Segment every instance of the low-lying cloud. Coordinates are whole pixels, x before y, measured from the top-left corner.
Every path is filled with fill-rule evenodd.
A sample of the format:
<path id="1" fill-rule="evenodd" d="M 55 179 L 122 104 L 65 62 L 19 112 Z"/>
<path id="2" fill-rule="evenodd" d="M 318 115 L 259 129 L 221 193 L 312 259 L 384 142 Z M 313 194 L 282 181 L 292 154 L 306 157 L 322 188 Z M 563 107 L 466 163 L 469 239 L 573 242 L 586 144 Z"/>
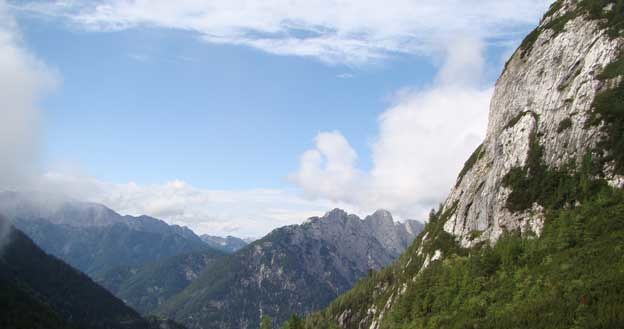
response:
<path id="1" fill-rule="evenodd" d="M 47 67 L 24 47 L 15 21 L 11 15 L 5 2 L 0 0 L 0 156 L 0 190 L 16 189 L 32 185 L 36 174 L 38 159 L 40 152 L 40 113 L 37 104 L 41 96 L 50 88 L 54 86 L 56 79 Z M 9 219 L 4 217 L 0 214 L 0 247 L 4 244 L 10 228 Z"/>
<path id="2" fill-rule="evenodd" d="M 43 94 L 55 84 L 55 77 L 46 66 L 24 47 L 15 21 L 9 12 L 5 2 L 0 1 L 0 98 L 1 102 L 0 111 L 0 182 L 0 189 L 15 188 L 28 184 L 35 171 L 40 149 L 41 140 L 40 111 L 37 104 Z"/>
<path id="3" fill-rule="evenodd" d="M 43 190 L 59 192 L 67 198 L 101 203 L 123 214 L 136 215 L 148 215 L 165 220 L 169 223 L 187 226 L 199 234 L 232 235 L 243 237 L 259 237 L 277 227 L 299 223 L 308 217 L 321 215 L 331 208 L 345 205 L 326 201 L 314 201 L 300 197 L 300 192 L 290 189 L 213 190 L 198 188 L 179 180 L 175 180 L 161 184 L 143 185 L 133 183 L 117 184 L 104 182 L 92 177 L 78 175 L 71 173 L 50 172 L 43 176 Z"/>

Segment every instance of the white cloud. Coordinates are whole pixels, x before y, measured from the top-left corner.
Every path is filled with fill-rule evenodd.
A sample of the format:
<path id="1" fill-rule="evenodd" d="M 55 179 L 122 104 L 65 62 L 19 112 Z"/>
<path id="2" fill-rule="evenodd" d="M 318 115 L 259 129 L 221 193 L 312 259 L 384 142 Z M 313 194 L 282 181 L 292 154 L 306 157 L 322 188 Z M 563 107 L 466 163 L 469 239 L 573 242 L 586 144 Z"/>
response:
<path id="1" fill-rule="evenodd" d="M 58 0 L 54 1 L 14 1 L 14 7 L 21 9 L 66 18 L 80 26 L 93 30 L 122 30 L 144 26 L 153 26 L 196 32 L 209 42 L 248 45 L 271 53 L 315 57 L 330 63 L 359 64 L 378 59 L 397 53 L 430 53 L 440 49 L 441 41 L 459 33 L 467 34 L 482 39 L 516 38 L 518 29 L 534 24 L 552 0 L 390 0 L 386 1 L 360 0 L 273 0 L 261 1 L 185 0 L 178 1 L 162 0 Z"/>
<path id="2" fill-rule="evenodd" d="M 301 166 L 297 174 L 291 176 L 291 180 L 300 186 L 304 187 L 305 192 L 311 197 L 316 198 L 325 198 L 334 201 L 348 201 L 353 202 L 356 195 L 350 193 L 360 189 L 362 174 L 354 168 L 357 157 L 356 153 L 349 144 L 347 140 L 338 132 L 324 132 L 318 134 L 316 138 L 316 148 L 305 152 L 301 157 Z"/>
<path id="3" fill-rule="evenodd" d="M 356 153 L 339 132 L 319 133 L 315 149 L 307 151 L 302 157 L 299 171 L 292 175 L 292 181 L 304 189 L 310 197 L 345 202 L 353 208 L 366 212 L 374 208 L 385 208 L 402 217 L 425 219 L 426 213 L 446 196 L 464 162 L 484 137 L 492 88 L 483 86 L 480 80 L 484 69 L 483 44 L 473 39 L 461 39 L 451 43 L 446 55 L 446 62 L 440 70 L 434 84 L 429 89 L 403 90 L 396 95 L 396 104 L 381 113 L 379 134 L 372 146 L 373 156 L 373 168 L 368 172 L 361 172 L 355 168 Z"/>
<path id="4" fill-rule="evenodd" d="M 24 48 L 15 22 L 4 2 L 0 0 L 0 104 L 0 155 L 0 188 L 12 188 L 23 184 L 33 173 L 39 152 L 40 134 L 41 129 L 39 125 L 40 113 L 37 104 L 40 98 L 45 91 L 54 85 L 55 77 L 45 65 Z"/>
<path id="5" fill-rule="evenodd" d="M 23 47 L 17 26 L 4 1 L 0 1 L 0 156 L 0 190 L 18 188 L 32 183 L 31 179 L 35 173 L 39 153 L 40 133 L 40 114 L 37 104 L 43 92 L 52 87 L 55 83 L 56 79 L 46 66 Z M 9 222 L 0 216 L 0 248 L 8 233 Z"/>
<path id="6" fill-rule="evenodd" d="M 323 215 L 327 210 L 342 204 L 325 201 L 312 201 L 301 197 L 298 191 L 281 189 L 223 190 L 213 190 L 197 188 L 183 181 L 175 180 L 161 184 L 141 185 L 134 183 L 116 184 L 103 182 L 92 177 L 56 172 L 50 172 L 45 175 L 40 190 L 53 191 L 57 194 L 61 193 L 66 197 L 81 200 L 101 203 L 123 214 L 136 215 L 148 215 L 165 220 L 169 223 L 187 226 L 199 234 L 227 235 L 229 234 L 244 237 L 259 237 L 278 227 L 298 223 L 312 216 Z"/>

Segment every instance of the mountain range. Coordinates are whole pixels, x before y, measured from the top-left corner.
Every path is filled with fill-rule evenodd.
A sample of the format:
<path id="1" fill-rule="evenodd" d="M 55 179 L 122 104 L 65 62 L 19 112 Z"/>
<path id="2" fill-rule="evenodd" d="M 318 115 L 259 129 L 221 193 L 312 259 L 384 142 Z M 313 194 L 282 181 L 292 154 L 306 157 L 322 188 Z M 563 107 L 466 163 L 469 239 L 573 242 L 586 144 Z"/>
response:
<path id="1" fill-rule="evenodd" d="M 280 228 L 228 257 L 222 259 L 207 267 L 202 274 L 185 289 L 156 310 L 156 314 L 174 319 L 190 328 L 257 328 L 263 314 L 272 317 L 275 323 L 282 323 L 293 313 L 306 314 L 324 307 L 336 297 L 349 289 L 360 279 L 392 263 L 413 240 L 424 225 L 417 221 L 408 221 L 404 223 L 396 223 L 388 211 L 378 211 L 364 219 L 349 214 L 337 208 L 323 216 L 310 218 L 303 224 Z"/>
<path id="2" fill-rule="evenodd" d="M 1 250 L 0 267 L 0 322 L 2 328 L 26 329 L 83 328 L 120 329 L 133 329 L 184 328 L 174 323 L 154 318 L 145 319 L 106 290 L 95 283 L 87 276 L 56 258 L 47 254 L 34 244 L 27 236 L 17 229 L 12 229 L 8 237 L 8 242 Z M 0 216 L 0 221 L 6 220 Z"/>
<path id="3" fill-rule="evenodd" d="M 47 252 L 65 261 L 76 268 L 95 278 L 110 270 L 120 266 L 138 266 L 157 261 L 180 254 L 201 251 L 213 250 L 188 228 L 167 224 L 161 220 L 146 216 L 123 216 L 100 204 L 62 200 L 54 200 L 54 196 L 37 194 L 31 195 L 13 192 L 1 192 L 0 197 L 0 212 L 12 220 L 13 224 L 25 233 Z"/>
<path id="4" fill-rule="evenodd" d="M 190 229 L 167 224 L 160 220 L 146 216 L 134 217 L 120 215 L 103 205 L 66 200 L 52 202 L 40 196 L 30 197 L 12 192 L 0 193 L 0 211 L 12 217 L 15 227 L 22 230 L 47 252 L 63 260 L 85 273 L 141 314 L 155 314 L 164 318 L 174 318 L 190 327 L 253 328 L 258 325 L 261 315 L 270 315 L 279 324 L 293 313 L 306 314 L 324 307 L 337 296 L 350 288 L 361 278 L 392 263 L 422 230 L 423 224 L 417 221 L 395 222 L 388 211 L 379 211 L 363 219 L 336 209 L 321 217 L 310 218 L 303 224 L 277 229 L 265 237 L 248 245 L 244 240 L 233 237 L 197 236 Z"/>
<path id="5" fill-rule="evenodd" d="M 182 290 L 211 262 L 225 255 L 222 251 L 214 249 L 188 228 L 167 224 L 163 221 L 147 216 L 123 216 L 100 204 L 62 200 L 55 200 L 54 196 L 38 194 L 28 195 L 12 192 L 2 192 L 0 196 L 0 211 L 12 220 L 13 225 L 24 232 L 48 253 L 61 259 L 89 276 L 139 312 L 146 314 L 164 302 L 169 297 Z"/>
<path id="6" fill-rule="evenodd" d="M 363 219 L 337 209 L 299 224 L 278 228 L 262 238 L 246 245 L 233 238 L 200 237 L 187 229 L 149 217 L 122 216 L 103 206 L 91 203 L 24 201 L 17 193 L 0 194 L 0 211 L 14 219 L 15 227 L 0 259 L 0 326 L 10 328 L 177 328 L 179 323 L 191 329 L 249 329 L 270 327 L 268 319 L 284 329 L 550 328 L 624 328 L 624 47 L 624 0 L 559 0 L 554 2 L 535 30 L 527 36 L 505 66 L 493 93 L 486 138 L 467 160 L 446 200 L 431 213 L 426 225 L 416 221 L 395 222 L 389 212 L 381 210 Z M 127 305 L 152 316 L 146 319 Z"/>

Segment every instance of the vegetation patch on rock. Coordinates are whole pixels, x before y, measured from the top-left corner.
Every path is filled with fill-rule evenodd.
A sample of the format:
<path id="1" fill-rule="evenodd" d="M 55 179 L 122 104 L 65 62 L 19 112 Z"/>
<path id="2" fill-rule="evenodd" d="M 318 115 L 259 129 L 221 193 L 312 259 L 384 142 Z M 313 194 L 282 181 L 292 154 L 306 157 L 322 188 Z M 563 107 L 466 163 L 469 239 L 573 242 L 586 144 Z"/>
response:
<path id="1" fill-rule="evenodd" d="M 622 35 L 624 27 L 624 0 L 580 0 L 575 5 L 576 7 L 560 16 L 549 21 L 548 23 L 538 27 L 529 34 L 523 41 L 520 47 L 521 53 L 521 58 L 525 58 L 531 51 L 535 43 L 539 37 L 544 31 L 549 30 L 553 32 L 552 39 L 564 31 L 567 23 L 572 20 L 580 16 L 585 15 L 590 19 L 600 21 L 600 26 L 605 29 L 611 38 L 615 38 Z M 552 4 L 548 12 L 545 14 L 544 19 L 550 18 L 563 9 L 563 0 L 559 0 Z"/>
<path id="2" fill-rule="evenodd" d="M 568 129 L 572 126 L 572 119 L 570 118 L 564 118 L 559 124 L 557 129 L 557 133 L 560 133 Z"/>
<path id="3" fill-rule="evenodd" d="M 482 158 L 485 153 L 485 151 L 483 148 L 483 144 L 480 144 L 465 163 L 464 166 L 460 172 L 456 183 L 456 187 L 458 187 L 461 182 L 466 174 L 472 169 L 478 160 Z"/>

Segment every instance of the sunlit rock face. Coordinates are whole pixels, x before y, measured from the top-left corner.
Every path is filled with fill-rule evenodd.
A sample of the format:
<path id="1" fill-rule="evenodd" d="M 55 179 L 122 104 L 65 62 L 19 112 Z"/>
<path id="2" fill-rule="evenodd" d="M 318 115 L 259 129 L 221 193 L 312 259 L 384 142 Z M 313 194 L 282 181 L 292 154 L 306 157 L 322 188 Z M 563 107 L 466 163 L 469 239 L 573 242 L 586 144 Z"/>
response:
<path id="1" fill-rule="evenodd" d="M 571 163 L 580 164 L 585 154 L 594 147 L 601 134 L 600 126 L 587 126 L 593 100 L 597 93 L 608 86 L 597 78 L 599 71 L 618 56 L 623 44 L 621 38 L 612 39 L 601 29 L 598 21 L 589 20 L 584 14 L 570 19 L 562 30 L 553 29 L 550 23 L 575 9 L 575 1 L 563 1 L 563 5 L 540 22 L 539 34 L 532 44 L 526 42 L 510 59 L 497 83 L 491 105 L 487 135 L 481 147 L 470 161 L 444 204 L 445 209 L 455 208 L 454 214 L 443 228 L 448 232 L 458 236 L 463 246 L 469 246 L 485 240 L 496 241 L 505 230 L 531 231 L 539 234 L 543 223 L 542 208 L 536 204 L 530 209 L 520 212 L 511 212 L 505 206 L 511 190 L 503 185 L 503 179 L 511 168 L 524 166 L 527 159 L 533 138 L 542 148 L 542 161 L 551 168 L 560 168 Z M 621 185 L 622 178 L 609 173 L 609 168 L 604 168 L 612 184 Z"/>
<path id="2" fill-rule="evenodd" d="M 378 277 L 356 288 L 325 310 L 320 317 L 345 329 L 382 329 L 387 315 L 406 306 L 400 302 L 415 297 L 413 283 L 435 262 L 442 262 L 442 266 L 454 264 L 458 242 L 465 252 L 470 255 L 479 245 L 494 244 L 506 231 L 521 232 L 527 239 L 543 233 L 545 209 L 553 208 L 549 197 L 569 179 L 603 178 L 612 186 L 623 187 L 623 161 L 617 148 L 619 123 L 610 112 L 621 103 L 621 88 L 624 41 L 619 26 L 620 17 L 609 14 L 617 8 L 614 0 L 602 9 L 594 7 L 599 1 L 560 0 L 554 3 L 535 31 L 530 34 L 508 62 L 496 85 L 491 104 L 487 133 L 483 142 L 465 164 L 441 209 L 433 214 L 424 232 L 400 259 Z M 580 203 L 569 197 L 561 207 L 577 207 Z M 575 181 L 576 186 L 561 192 L 567 193 L 583 184 Z M 597 109 L 602 102 L 602 111 Z"/>

